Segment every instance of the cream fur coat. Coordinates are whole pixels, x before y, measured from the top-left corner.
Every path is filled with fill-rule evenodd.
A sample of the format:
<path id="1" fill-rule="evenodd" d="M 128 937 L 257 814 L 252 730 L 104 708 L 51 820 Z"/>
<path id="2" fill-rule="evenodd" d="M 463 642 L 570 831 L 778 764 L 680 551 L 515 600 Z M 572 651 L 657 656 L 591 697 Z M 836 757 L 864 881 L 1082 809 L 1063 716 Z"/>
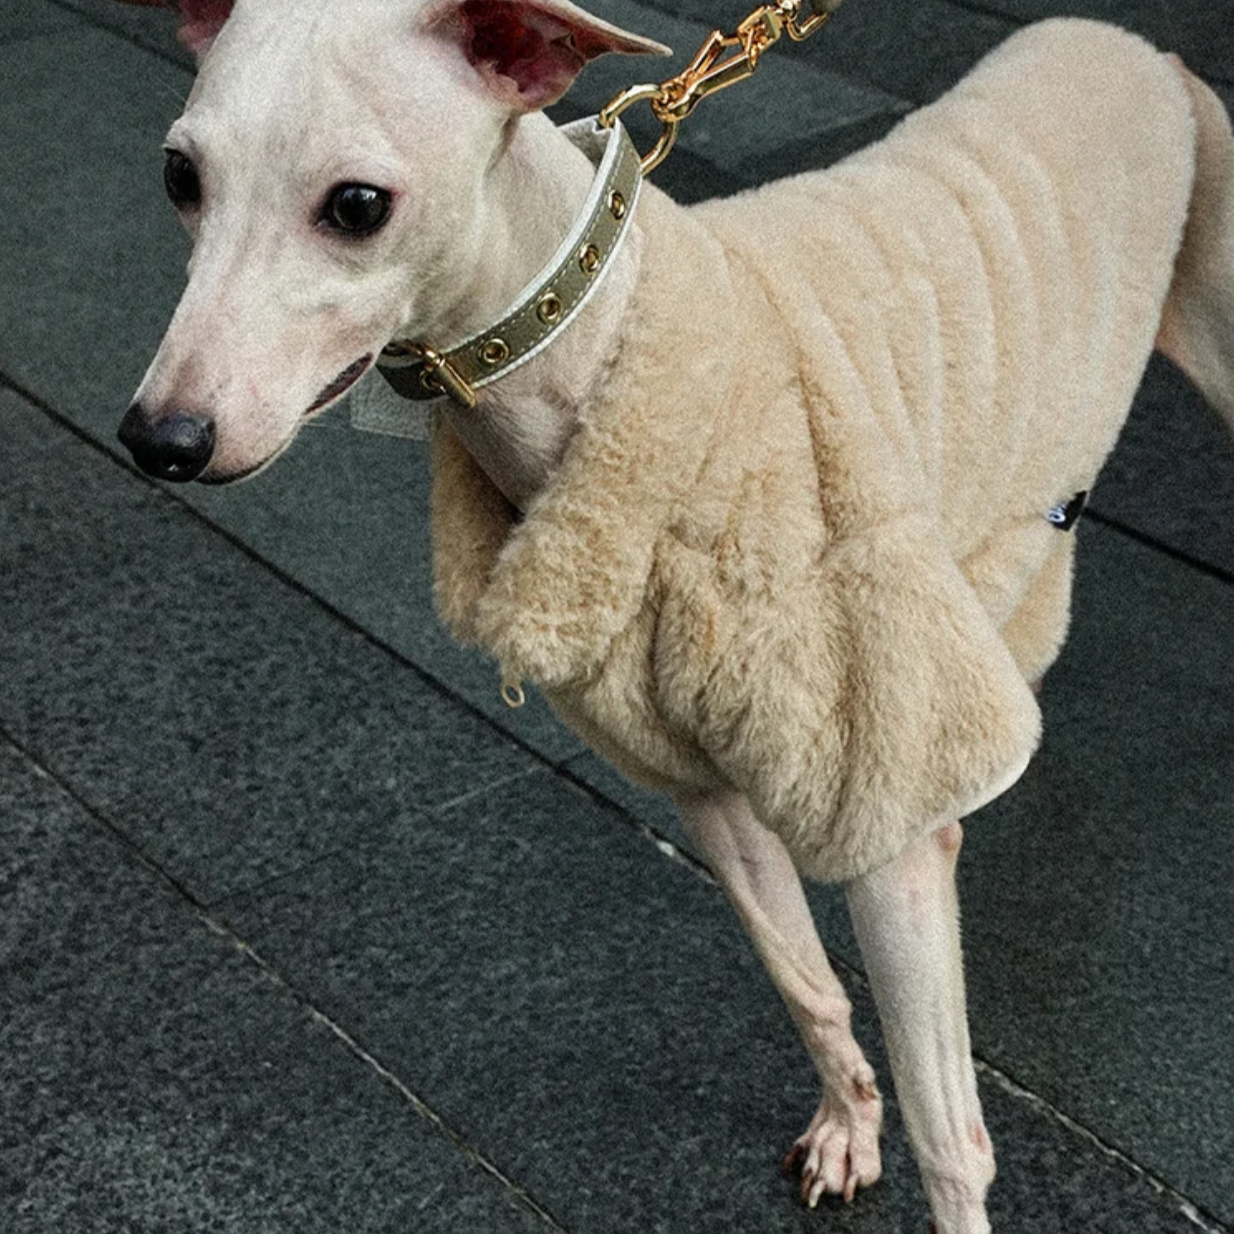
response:
<path id="1" fill-rule="evenodd" d="M 667 790 L 736 786 L 810 876 L 845 880 L 886 862 L 919 832 L 986 803 L 1020 775 L 1038 741 L 1039 715 L 1029 686 L 1057 655 L 1067 628 L 1073 538 L 1045 520 L 1048 508 L 1091 486 L 1123 423 L 1154 342 L 1184 226 L 1194 156 L 1192 111 L 1180 75 L 1143 41 L 1109 27 L 1066 19 L 1031 28 L 1010 40 L 941 101 L 909 117 L 886 140 L 831 169 L 776 183 L 735 199 L 682 209 L 649 186 L 639 206 L 645 253 L 618 360 L 587 409 L 558 473 L 520 520 L 445 427 L 435 430 L 433 520 L 437 604 L 456 636 L 488 649 L 510 675 L 536 683 L 575 731 L 638 782 Z"/>

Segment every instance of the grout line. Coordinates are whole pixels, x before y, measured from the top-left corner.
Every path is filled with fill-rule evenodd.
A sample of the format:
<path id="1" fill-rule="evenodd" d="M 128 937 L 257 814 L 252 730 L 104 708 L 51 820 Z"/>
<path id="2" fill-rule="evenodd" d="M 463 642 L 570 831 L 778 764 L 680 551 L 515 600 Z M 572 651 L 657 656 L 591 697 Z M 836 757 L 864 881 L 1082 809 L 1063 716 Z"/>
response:
<path id="1" fill-rule="evenodd" d="M 977 1075 L 1038 1115 L 1059 1125 L 1067 1132 L 1084 1141 L 1108 1161 L 1121 1167 L 1147 1186 L 1162 1199 L 1173 1204 L 1182 1215 L 1204 1234 L 1234 1234 L 1234 1230 L 1206 1211 L 1160 1177 L 1070 1115 L 1015 1080 L 1003 1069 L 974 1053 L 973 1062 Z M 833 967 L 864 993 L 872 995 L 869 979 L 862 970 L 828 951 L 828 958 Z"/>
<path id="2" fill-rule="evenodd" d="M 524 769 L 482 784 L 429 807 L 412 807 L 432 820 L 438 820 L 478 798 L 494 792 L 511 788 L 553 769 L 549 764 Z"/>
<path id="3" fill-rule="evenodd" d="M 1084 513 L 1083 518 L 1124 536 L 1143 546 L 1160 553 L 1170 559 L 1227 585 L 1234 585 L 1234 571 L 1206 561 L 1136 528 L 1120 519 L 1104 514 L 1090 506 Z"/>
<path id="4" fill-rule="evenodd" d="M 990 1063 L 975 1057 L 974 1062 L 978 1073 L 1013 1098 L 1025 1103 L 1036 1112 L 1057 1122 L 1069 1132 L 1085 1141 L 1107 1159 L 1126 1169 L 1160 1196 L 1175 1205 L 1181 1214 L 1204 1234 L 1232 1234 L 1230 1228 L 1189 1200 L 1179 1191 L 1079 1122 L 1037 1094 L 1018 1083 L 1005 1072 Z"/>
<path id="5" fill-rule="evenodd" d="M 546 767 L 554 767 L 553 760 L 517 734 L 507 729 L 450 685 L 327 599 L 243 540 L 238 534 L 215 522 L 168 487 L 157 483 L 41 397 L 0 370 L 0 389 L 8 389 L 34 407 L 89 448 L 142 485 L 149 494 L 174 506 L 184 514 L 267 572 L 276 580 L 338 621 L 349 631 L 411 671 L 437 694 L 461 707 L 503 740 L 512 744 Z"/>
<path id="6" fill-rule="evenodd" d="M 182 72 L 192 75 L 194 68 L 155 44 L 139 36 L 135 36 L 121 27 L 62 0 L 45 0 L 54 6 L 76 17 L 83 25 L 110 35 L 148 54 L 152 55 Z"/>
<path id="7" fill-rule="evenodd" d="M 49 781 L 94 822 L 133 860 L 145 871 L 163 881 L 196 911 L 205 912 L 205 905 L 189 887 L 140 848 L 134 840 L 96 805 L 77 789 L 69 779 L 37 753 L 5 724 L 0 721 L 0 739 L 10 744 L 40 777 Z"/>
<path id="8" fill-rule="evenodd" d="M 456 692 L 448 682 L 431 674 L 428 670 L 240 539 L 237 535 L 218 524 L 163 485 L 155 483 L 59 410 L 0 370 L 0 388 L 12 391 L 96 453 L 138 482 L 157 499 L 168 502 L 270 574 L 282 584 L 341 623 L 348 630 L 413 673 L 442 698 L 460 707 L 502 740 L 514 746 L 537 764 L 535 770 L 547 770 L 561 776 L 593 798 L 614 809 L 634 832 L 656 844 L 664 852 L 671 852 L 686 865 L 694 866 L 694 860 L 620 804 L 578 777 L 565 766 L 574 755 L 557 761 L 513 731 L 507 729 L 464 696 Z"/>
<path id="9" fill-rule="evenodd" d="M 479 1167 L 509 1191 L 518 1203 L 541 1219 L 556 1234 L 570 1234 L 564 1225 L 524 1187 L 500 1169 L 393 1072 L 340 1025 L 315 1006 L 310 999 L 219 918 L 183 883 L 139 848 L 134 840 L 72 786 L 64 777 L 33 752 L 5 726 L 0 723 L 0 739 L 9 743 L 40 777 L 48 780 L 116 843 L 119 848 L 143 870 L 174 893 L 206 928 L 232 945 L 249 962 L 253 964 L 269 982 L 293 1000 L 315 1022 L 327 1028 L 348 1051 L 402 1097 L 417 1115 L 474 1165 Z"/>
<path id="10" fill-rule="evenodd" d="M 327 1029 L 353 1057 L 376 1074 L 381 1081 L 398 1093 L 414 1112 L 471 1163 L 485 1172 L 509 1192 L 521 1206 L 529 1210 L 557 1234 L 569 1234 L 567 1228 L 523 1186 L 517 1182 L 473 1145 L 397 1075 L 336 1021 L 322 1011 L 250 945 L 223 923 L 202 910 L 197 910 L 207 927 L 234 946 L 272 984 L 297 1003 L 313 1021 Z"/>
<path id="11" fill-rule="evenodd" d="M 1148 1186 L 1161 1198 L 1175 1205 L 1179 1212 L 1204 1234 L 1234 1234 L 1233 1230 L 1161 1178 L 1077 1120 L 1012 1078 L 1008 1073 L 975 1053 L 972 1060 L 977 1074 L 1038 1114 L 1061 1125 L 1067 1132 L 1082 1139 L 1108 1160 L 1122 1167 Z M 641 829 L 667 857 L 684 865 L 722 892 L 717 879 L 703 862 L 643 825 Z M 828 951 L 828 962 L 853 985 L 872 997 L 870 980 L 862 969 Z"/>

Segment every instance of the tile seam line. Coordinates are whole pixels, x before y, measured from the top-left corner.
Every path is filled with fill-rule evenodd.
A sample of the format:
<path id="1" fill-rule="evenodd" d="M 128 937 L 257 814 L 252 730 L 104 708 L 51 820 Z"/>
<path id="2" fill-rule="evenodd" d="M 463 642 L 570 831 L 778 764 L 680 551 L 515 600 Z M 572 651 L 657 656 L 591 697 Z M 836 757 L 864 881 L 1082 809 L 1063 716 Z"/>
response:
<path id="1" fill-rule="evenodd" d="M 327 1029 L 357 1058 L 400 1094 L 419 1115 L 455 1146 L 458 1151 L 501 1183 L 520 1203 L 547 1223 L 556 1234 L 570 1234 L 565 1227 L 529 1194 L 464 1139 L 441 1116 L 342 1027 L 313 1004 L 311 1000 L 214 914 L 171 874 L 146 855 L 98 809 L 0 723 L 0 738 L 4 739 L 110 835 L 148 874 L 161 881 L 182 899 L 206 929 L 227 940 L 273 984 L 287 993 L 312 1019 Z M 1234 1234 L 1226 1224 L 1094 1131 L 1015 1079 L 1011 1073 L 974 1053 L 975 1070 L 1012 1098 L 1062 1127 L 1068 1134 L 1080 1138 L 1170 1203 L 1203 1234 Z M 708 867 L 668 840 L 657 839 L 662 853 L 720 891 Z M 832 965 L 866 993 L 871 993 L 868 978 L 861 969 L 829 951 Z M 658 835 L 644 824 L 641 829 L 652 839 Z M 603 796 L 579 782 L 592 796 Z"/>
<path id="2" fill-rule="evenodd" d="M 155 498 L 171 505 L 273 577 L 280 584 L 313 604 L 360 638 L 412 672 L 441 697 L 458 705 L 496 735 L 511 743 L 543 765 L 555 769 L 556 764 L 524 739 L 513 733 L 429 671 L 254 548 L 233 532 L 216 522 L 168 488 L 150 479 L 55 407 L 4 372 L 0 371 L 0 387 L 18 395 L 97 454 L 139 483 Z"/>
<path id="3" fill-rule="evenodd" d="M 1006 1094 L 1056 1122 L 1074 1136 L 1087 1142 L 1108 1160 L 1120 1166 L 1147 1185 L 1162 1199 L 1168 1201 L 1203 1234 L 1234 1234 L 1230 1227 L 1219 1218 L 1181 1192 L 1158 1175 L 1038 1094 L 1016 1081 L 1009 1073 L 974 1054 L 974 1064 L 978 1074 L 986 1077 Z"/>
<path id="4" fill-rule="evenodd" d="M 144 53 L 152 56 L 190 76 L 194 75 L 194 69 L 177 58 L 143 40 L 130 34 L 119 27 L 61 0 L 47 0 L 55 7 L 74 16 L 83 25 L 93 30 L 102 32 Z"/>
<path id="5" fill-rule="evenodd" d="M 133 840 L 4 725 L 0 724 L 0 736 L 92 818 L 146 871 L 169 886 L 212 931 L 228 939 L 277 984 L 387 1082 L 393 1086 L 463 1151 L 468 1147 L 430 1107 L 336 1023 L 314 1006 L 311 1001 L 211 912 L 210 907 L 137 846 Z M 1147 1168 L 1014 1078 L 1012 1074 L 974 1053 L 975 1068 L 1008 1095 L 1062 1126 L 1068 1133 L 1081 1138 L 1171 1203 L 1204 1234 L 1234 1234 L 1231 1229 Z M 590 796 L 616 808 L 641 838 L 652 841 L 664 857 L 681 865 L 703 881 L 720 890 L 710 868 L 563 767 L 555 771 Z M 829 951 L 830 962 L 854 984 L 870 993 L 869 981 L 863 970 Z M 466 1153 L 521 1197 L 522 1191 L 478 1153 Z M 568 1234 L 546 1211 L 545 1218 L 558 1234 Z"/>
<path id="6" fill-rule="evenodd" d="M 429 1124 L 463 1156 L 501 1184 L 523 1208 L 535 1215 L 557 1234 L 570 1234 L 569 1230 L 525 1188 L 502 1171 L 430 1105 L 337 1022 L 315 1005 L 311 999 L 214 913 L 166 869 L 142 851 L 96 807 L 4 725 L 0 723 L 0 740 L 6 741 L 36 770 L 78 807 L 118 845 L 144 872 L 174 893 L 205 928 L 228 943 L 272 985 L 288 996 L 310 1019 L 326 1028 L 353 1056 L 399 1094 L 418 1117 Z"/>
<path id="7" fill-rule="evenodd" d="M 419 1118 L 428 1124 L 466 1159 L 494 1179 L 526 1211 L 530 1212 L 556 1234 L 570 1234 L 568 1228 L 524 1186 L 517 1182 L 474 1145 L 393 1071 L 340 1024 L 315 1005 L 311 999 L 249 944 L 222 922 L 202 910 L 197 910 L 204 924 L 239 951 L 271 984 L 284 992 L 314 1021 L 329 1031 L 348 1052 L 402 1098 Z"/>
<path id="8" fill-rule="evenodd" d="M 1119 518 L 1104 514 L 1090 505 L 1084 514 L 1084 518 L 1119 534 L 1174 561 L 1226 585 L 1234 586 L 1234 571 L 1207 561 L 1181 549 L 1177 548 L 1145 532 L 1139 530 Z"/>
<path id="9" fill-rule="evenodd" d="M 546 770 L 569 781 L 592 799 L 603 803 L 620 815 L 624 825 L 639 835 L 650 838 L 659 846 L 677 847 L 661 835 L 613 798 L 574 775 L 566 766 L 579 752 L 554 759 L 497 721 L 411 658 L 353 618 L 167 488 L 151 480 L 45 400 L 0 370 L 0 389 L 6 389 L 20 397 L 99 456 L 144 486 L 155 499 L 167 502 L 268 573 L 282 585 L 308 601 L 359 638 L 410 671 L 441 698 L 461 708 L 494 735 L 507 742 L 534 761 L 538 770 Z M 431 814 L 443 808 L 436 805 Z"/>
<path id="10" fill-rule="evenodd" d="M 973 1061 L 976 1072 L 1014 1101 L 1026 1106 L 1039 1115 L 1063 1128 L 1068 1134 L 1087 1143 L 1109 1162 L 1116 1164 L 1174 1207 L 1202 1234 L 1234 1234 L 1233 1230 L 1219 1218 L 1189 1198 L 1153 1171 L 1042 1096 L 1016 1080 L 1012 1074 L 974 1052 Z M 828 950 L 828 958 L 834 968 L 867 994 L 872 994 L 869 980 L 864 971 Z M 705 868 L 700 872 L 710 881 L 715 882 Z"/>
<path id="11" fill-rule="evenodd" d="M 225 911 L 228 904 L 240 899 L 256 898 L 279 888 L 282 884 L 355 852 L 379 849 L 389 843 L 388 838 L 379 838 L 330 849 L 291 868 L 266 875 L 249 884 L 230 889 L 226 893 L 198 902 L 208 912 Z M 426 821 L 441 821 L 448 818 L 451 811 L 464 807 L 471 801 L 488 793 L 506 790 L 534 777 L 545 774 L 545 767 L 534 767 L 527 770 L 500 777 L 490 783 L 430 808 L 410 806 L 410 810 Z"/>

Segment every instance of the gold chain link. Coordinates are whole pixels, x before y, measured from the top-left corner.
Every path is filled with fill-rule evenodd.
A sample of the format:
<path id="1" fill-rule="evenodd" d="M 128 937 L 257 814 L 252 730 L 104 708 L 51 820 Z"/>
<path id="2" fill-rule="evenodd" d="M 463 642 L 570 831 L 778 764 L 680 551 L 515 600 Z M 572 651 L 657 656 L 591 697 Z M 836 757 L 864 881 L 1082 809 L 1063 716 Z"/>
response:
<path id="1" fill-rule="evenodd" d="M 755 9 L 730 35 L 714 30 L 685 70 L 659 85 L 647 84 L 631 87 L 609 102 L 598 114 L 599 123 L 608 128 L 631 105 L 646 100 L 663 128 L 655 147 L 642 159 L 642 173 L 646 175 L 665 159 L 675 143 L 679 124 L 688 117 L 703 98 L 753 75 L 762 52 L 787 32 L 793 41 L 801 41 L 820 29 L 838 5 L 838 0 L 778 0 Z"/>

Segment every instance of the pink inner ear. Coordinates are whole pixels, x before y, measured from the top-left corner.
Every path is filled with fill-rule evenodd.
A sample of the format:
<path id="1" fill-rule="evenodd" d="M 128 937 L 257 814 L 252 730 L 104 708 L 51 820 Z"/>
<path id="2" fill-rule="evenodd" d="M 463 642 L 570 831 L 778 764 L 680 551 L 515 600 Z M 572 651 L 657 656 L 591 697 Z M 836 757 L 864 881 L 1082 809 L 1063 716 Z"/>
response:
<path id="1" fill-rule="evenodd" d="M 178 37 L 181 42 L 198 56 L 204 54 L 231 13 L 234 0 L 179 0 L 176 6 L 180 12 L 181 22 Z"/>
<path id="2" fill-rule="evenodd" d="M 460 9 L 467 33 L 463 47 L 472 65 L 514 82 L 520 104 L 532 110 L 556 101 L 566 91 L 589 57 L 610 49 L 597 38 L 585 39 L 585 34 L 550 13 L 516 0 L 465 0 Z M 584 42 L 586 50 L 580 50 L 579 42 Z"/>

